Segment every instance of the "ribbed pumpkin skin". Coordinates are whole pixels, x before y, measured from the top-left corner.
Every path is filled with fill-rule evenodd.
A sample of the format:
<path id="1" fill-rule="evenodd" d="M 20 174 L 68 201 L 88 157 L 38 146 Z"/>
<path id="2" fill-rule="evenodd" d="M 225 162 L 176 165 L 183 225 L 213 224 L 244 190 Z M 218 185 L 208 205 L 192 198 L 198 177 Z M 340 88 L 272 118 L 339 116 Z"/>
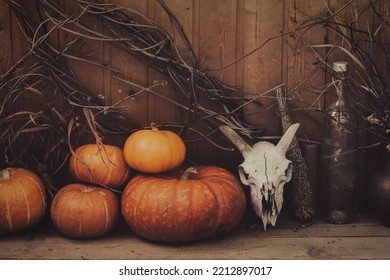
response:
<path id="1" fill-rule="evenodd" d="M 124 145 L 124 156 L 127 163 L 131 168 L 146 173 L 159 173 L 174 169 L 180 166 L 184 161 L 186 154 L 186 148 L 182 139 L 176 134 L 174 132 L 162 130 L 158 130 L 155 128 L 151 130 L 139 130 L 130 135 Z"/>
<path id="2" fill-rule="evenodd" d="M 241 220 L 245 210 L 246 198 L 239 182 L 235 176 L 223 168 L 208 166 L 210 167 L 197 167 L 198 174 L 194 174 L 188 179 L 180 179 L 168 178 L 163 175 L 147 175 L 141 174 L 134 177 L 127 185 L 122 196 L 121 204 L 122 214 L 130 227 L 136 234 L 150 240 L 158 242 L 181 243 L 204 239 L 224 234 L 236 226 Z"/>
<path id="3" fill-rule="evenodd" d="M 46 191 L 41 180 L 37 175 L 30 171 L 22 168 L 7 168 L 8 175 L 5 176 L 4 170 L 0 170 L 0 233 L 7 233 L 19 231 L 29 228 L 37 224 L 44 216 L 46 209 Z M 9 174 L 9 178 L 4 178 L 8 176 Z"/>
<path id="4" fill-rule="evenodd" d="M 76 183 L 65 186 L 55 195 L 50 208 L 51 219 L 56 228 L 65 235 L 78 238 L 92 238 L 102 236 L 111 230 L 115 225 L 118 219 L 119 213 L 119 200 L 113 192 L 102 187 L 80 184 Z"/>
<path id="5" fill-rule="evenodd" d="M 81 146 L 76 149 L 70 160 L 69 169 L 72 177 L 79 181 L 109 187 L 115 189 L 122 190 L 130 175 L 130 170 L 123 157 L 123 150 L 117 146 L 107 145 L 87 144 Z"/>

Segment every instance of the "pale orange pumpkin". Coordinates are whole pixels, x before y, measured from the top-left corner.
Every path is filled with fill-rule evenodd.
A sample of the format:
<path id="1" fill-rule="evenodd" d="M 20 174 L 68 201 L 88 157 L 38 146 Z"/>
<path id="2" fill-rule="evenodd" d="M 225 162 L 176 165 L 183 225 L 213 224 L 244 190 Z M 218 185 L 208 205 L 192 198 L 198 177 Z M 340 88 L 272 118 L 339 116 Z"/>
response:
<path id="1" fill-rule="evenodd" d="M 119 214 L 119 200 L 115 194 L 106 188 L 76 183 L 64 186 L 55 196 L 51 204 L 50 211 L 52 221 L 56 228 L 65 235 L 78 238 L 90 238 L 102 236 L 110 231 L 114 227 L 117 222 Z"/>
<path id="2" fill-rule="evenodd" d="M 103 186 L 119 190 L 122 190 L 129 178 L 130 174 L 130 170 L 123 157 L 123 151 L 121 148 L 111 145 L 86 144 L 81 146 L 76 149 L 70 160 L 69 169 L 72 177 L 79 181 Z"/>
<path id="3" fill-rule="evenodd" d="M 44 216 L 46 209 L 46 191 L 42 181 L 36 174 L 23 168 L 8 168 L 0 171 L 0 233 L 9 233 L 24 230 L 37 224 Z"/>
<path id="4" fill-rule="evenodd" d="M 179 243 L 193 241 L 212 237 L 224 234 L 237 226 L 243 216 L 246 205 L 246 199 L 238 179 L 227 170 L 217 167 L 210 166 L 206 167 L 188 168 L 180 179 L 169 177 L 165 174 L 154 175 L 148 174 L 139 174 L 129 181 L 122 195 L 121 205 L 122 213 L 127 223 L 136 234 L 150 240 L 160 242 Z"/>
<path id="5" fill-rule="evenodd" d="M 186 153 L 186 148 L 184 143 L 180 136 L 173 132 L 166 130 L 159 130 L 153 125 L 151 130 L 147 129 L 137 131 L 130 135 L 124 145 L 124 156 L 127 163 L 131 168 L 146 173 L 159 173 L 174 169 L 180 166 L 185 159 Z"/>

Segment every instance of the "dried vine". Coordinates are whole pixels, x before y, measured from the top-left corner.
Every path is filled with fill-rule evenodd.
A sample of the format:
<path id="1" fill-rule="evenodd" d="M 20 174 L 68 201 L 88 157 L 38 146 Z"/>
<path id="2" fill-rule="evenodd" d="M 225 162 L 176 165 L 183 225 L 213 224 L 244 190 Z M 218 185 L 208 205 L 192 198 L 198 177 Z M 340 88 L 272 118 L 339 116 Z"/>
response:
<path id="1" fill-rule="evenodd" d="M 67 63 L 71 60 L 82 62 L 111 72 L 116 80 L 136 88 L 137 92 L 127 97 L 122 101 L 146 92 L 170 102 L 186 115 L 181 122 L 161 125 L 176 129 L 183 134 L 188 130 L 198 133 L 200 139 L 211 141 L 210 135 L 217 133 L 219 125 L 227 125 L 245 136 L 256 137 L 262 133 L 263 128 L 250 126 L 242 119 L 241 110 L 249 104 L 258 102 L 265 95 L 273 92 L 277 86 L 263 94 L 242 93 L 238 90 L 222 83 L 209 73 L 222 69 L 210 69 L 202 71 L 198 68 L 196 55 L 179 21 L 162 0 L 157 0 L 168 16 L 179 38 L 174 37 L 156 23 L 134 10 L 101 1 L 76 0 L 79 10 L 71 14 L 67 12 L 53 0 L 36 0 L 35 10 L 28 9 L 26 1 L 16 0 L 7 0 L 29 44 L 29 51 L 0 78 L 0 148 L 5 151 L 4 159 L 7 165 L 25 165 L 50 178 L 64 166 L 73 148 L 81 144 L 80 139 L 93 139 L 98 142 L 104 141 L 108 135 L 130 133 L 142 126 L 121 110 L 122 100 L 110 105 L 102 96 L 88 90 L 76 77 Z M 327 72 L 332 68 L 327 64 L 329 54 L 337 50 L 345 54 L 357 66 L 350 86 L 357 96 L 355 108 L 370 125 L 371 131 L 380 135 L 384 142 L 389 142 L 387 134 L 390 130 L 390 107 L 389 86 L 390 44 L 386 39 L 390 29 L 388 15 L 380 14 L 375 5 L 378 1 L 372 0 L 355 14 L 351 21 L 342 21 L 341 13 L 354 4 L 352 0 L 334 13 L 330 9 L 326 17 L 307 17 L 293 30 L 268 39 L 249 53 L 225 66 L 228 67 L 260 49 L 271 40 L 289 36 L 296 38 L 296 45 L 292 46 L 293 56 L 300 50 L 303 39 L 314 27 L 320 26 L 337 36 L 334 44 L 308 44 L 312 51 L 321 48 L 326 50 L 325 56 L 318 55 L 314 65 Z M 139 85 L 118 71 L 95 61 L 83 53 L 83 45 L 89 42 L 103 42 L 114 46 L 127 54 L 138 58 L 154 69 L 169 77 L 169 83 L 177 89 L 176 99 L 171 99 L 158 90 L 166 84 L 147 86 Z M 377 17 L 377 26 L 364 30 L 358 23 L 360 18 L 369 12 Z M 73 39 L 61 47 L 50 42 L 50 36 L 59 32 L 71 35 Z M 86 23 L 84 17 L 95 17 L 104 28 L 100 29 Z M 217 112 L 210 108 L 202 95 L 211 101 L 217 100 L 221 107 Z M 287 90 L 287 96 L 299 89 L 306 80 Z M 381 55 L 386 63 L 382 63 L 386 69 L 381 72 L 377 58 Z M 206 125 L 207 131 L 198 131 L 195 125 L 200 122 Z M 320 111 L 324 108 L 313 108 L 312 104 L 306 104 L 307 108 L 299 109 Z M 29 99 L 34 99 L 34 106 L 19 105 Z M 177 38 L 185 45 L 185 51 L 179 52 Z M 318 94 L 318 99 L 326 92 L 322 90 Z"/>
<path id="2" fill-rule="evenodd" d="M 312 17 L 301 23 L 299 32 L 308 32 L 308 27 L 322 27 L 327 32 L 327 36 L 334 38 L 332 42 L 321 44 L 309 44 L 309 46 L 317 56 L 315 66 L 325 72 L 330 78 L 333 74 L 331 62 L 328 62 L 331 55 L 335 54 L 350 62 L 353 70 L 348 74 L 349 88 L 354 100 L 354 108 L 359 117 L 366 121 L 369 132 L 379 137 L 385 144 L 390 144 L 390 75 L 390 41 L 388 40 L 390 32 L 390 15 L 384 10 L 382 14 L 378 9 L 378 5 L 381 5 L 381 1 L 371 0 L 358 9 L 355 5 L 355 0 L 350 0 L 336 12 L 328 8 L 328 17 Z M 327 85 L 318 92 L 318 100 L 327 90 Z M 321 55 L 315 50 L 323 49 L 326 53 Z M 370 25 L 364 18 L 368 16 L 372 20 Z M 343 13 L 350 11 L 347 18 Z M 318 108 L 322 113 L 324 108 Z"/>
<path id="3" fill-rule="evenodd" d="M 248 136 L 257 135 L 262 132 L 262 128 L 247 125 L 239 115 L 239 111 L 244 105 L 239 104 L 242 99 L 247 104 L 258 101 L 258 97 L 238 98 L 231 94 L 238 91 L 222 83 L 206 72 L 198 70 L 195 54 L 187 37 L 179 22 L 162 0 L 158 1 L 172 21 L 186 46 L 190 58 L 186 60 L 177 48 L 177 42 L 168 32 L 151 20 L 131 9 L 99 1 L 75 1 L 80 8 L 75 14 L 68 14 L 53 0 L 37 0 L 33 10 L 24 1 L 10 0 L 7 1 L 18 21 L 19 25 L 29 44 L 29 51 L 0 78 L 0 145 L 5 152 L 4 158 L 6 165 L 24 165 L 49 180 L 65 165 L 74 148 L 81 144 L 80 140 L 93 138 L 97 143 L 102 143 L 107 135 L 128 133 L 142 127 L 120 109 L 121 101 L 109 105 L 102 95 L 97 95 L 86 88 L 77 78 L 66 61 L 75 60 L 100 68 L 110 70 L 116 80 L 136 86 L 139 90 L 137 94 L 148 92 L 173 103 L 188 115 L 181 123 L 160 125 L 178 129 L 183 133 L 188 130 L 198 133 L 201 139 L 211 141 L 208 136 L 217 132 L 220 125 L 227 125 Z M 81 55 L 83 46 L 86 41 L 97 41 L 114 45 L 129 55 L 137 57 L 158 71 L 168 76 L 171 82 L 180 92 L 175 101 L 158 92 L 158 88 L 138 85 L 117 71 L 106 65 L 95 62 L 87 56 Z M 62 32 L 72 35 L 74 39 L 61 47 L 50 42 L 50 36 Z M 200 95 L 206 96 L 211 100 L 218 100 L 221 105 L 221 111 L 217 112 L 207 108 L 207 104 L 200 103 Z M 88 16 L 96 17 L 104 27 L 103 31 L 83 23 L 83 18 Z M 198 122 L 206 123 L 210 131 L 198 131 L 192 126 Z M 18 103 L 25 103 L 29 96 L 34 99 L 34 106 L 22 105 L 23 109 L 18 111 Z M 52 192 L 56 190 L 52 182 L 47 182 Z"/>

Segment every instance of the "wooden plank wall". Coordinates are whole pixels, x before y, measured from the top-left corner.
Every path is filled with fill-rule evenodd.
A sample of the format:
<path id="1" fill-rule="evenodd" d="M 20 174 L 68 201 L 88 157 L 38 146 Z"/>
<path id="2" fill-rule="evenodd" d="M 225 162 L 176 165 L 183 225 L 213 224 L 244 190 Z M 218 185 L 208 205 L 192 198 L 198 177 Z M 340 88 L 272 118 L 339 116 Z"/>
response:
<path id="1" fill-rule="evenodd" d="M 313 90 L 321 87 L 328 80 L 323 72 L 313 65 L 325 51 L 308 48 L 309 44 L 318 44 L 332 41 L 327 32 L 319 26 L 311 30 L 302 38 L 289 33 L 297 30 L 301 22 L 311 17 L 328 15 L 344 6 L 350 0 L 293 0 L 289 1 L 277 0 L 165 0 L 166 5 L 171 9 L 181 23 L 197 55 L 199 69 L 211 69 L 210 73 L 226 84 L 239 88 L 253 95 L 261 95 L 278 85 L 284 84 L 293 101 L 288 104 L 293 108 L 292 117 L 294 122 L 301 122 L 298 137 L 319 141 L 322 135 L 323 115 L 306 107 L 322 108 L 330 102 L 329 97 L 320 96 Z M 111 71 L 90 66 L 80 62 L 68 61 L 73 70 L 82 83 L 98 95 L 104 95 L 107 104 L 120 103 L 124 110 L 143 126 L 147 126 L 152 122 L 159 124 L 174 123 L 183 118 L 181 112 L 171 103 L 149 93 L 144 93 L 121 102 L 128 94 L 138 90 L 115 79 Z M 83 53 L 92 52 L 94 60 L 120 72 L 129 79 L 146 87 L 166 81 L 167 77 L 148 67 L 141 61 L 122 52 L 114 46 L 100 42 L 88 43 Z M 6 2 L 0 1 L 0 74 L 5 73 L 26 51 L 28 46 Z M 235 152 L 224 151 L 204 140 L 192 142 L 197 136 L 189 133 L 185 136 L 187 141 L 189 159 L 200 164 L 215 164 L 234 170 L 241 161 L 241 156 Z M 266 127 L 265 136 L 278 136 L 282 133 L 273 91 L 260 98 L 261 106 L 253 104 L 245 107 L 246 120 L 252 124 Z M 111 0 L 110 2 L 125 6 L 135 10 L 158 23 L 168 31 L 173 32 L 172 24 L 164 11 L 156 0 L 133 1 L 119 0 Z M 175 98 L 174 88 L 167 86 L 162 86 L 157 88 L 161 94 Z M 70 12 L 77 7 L 71 1 L 60 0 L 57 2 Z M 366 151 L 360 155 L 360 170 L 367 170 L 368 165 Z M 52 38 L 60 45 L 70 41 L 72 36 L 68 34 Z M 123 136 L 105 140 L 121 146 L 127 136 Z M 385 11 L 389 1 L 376 1 L 377 8 Z M 231 146 L 223 137 L 217 136 L 212 139 L 225 146 Z M 345 59 L 341 53 L 333 53 L 327 60 Z M 355 0 L 353 7 L 362 7 L 367 4 L 367 0 Z M 359 143 L 363 145 L 370 141 L 364 135 Z M 346 16 L 354 12 L 350 9 L 343 12 Z M 367 24 L 374 19 L 366 18 Z M 179 34 L 171 34 L 177 39 Z M 361 182 L 366 182 L 367 178 L 362 178 Z M 101 23 L 95 22 L 96 27 Z"/>

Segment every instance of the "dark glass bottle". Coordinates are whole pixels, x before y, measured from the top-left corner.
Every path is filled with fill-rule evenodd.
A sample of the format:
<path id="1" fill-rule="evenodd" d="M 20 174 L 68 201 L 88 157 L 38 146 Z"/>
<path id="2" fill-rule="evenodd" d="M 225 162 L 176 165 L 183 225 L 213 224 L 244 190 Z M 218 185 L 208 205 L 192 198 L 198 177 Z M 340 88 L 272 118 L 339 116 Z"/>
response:
<path id="1" fill-rule="evenodd" d="M 348 86 L 346 80 L 347 62 L 335 62 L 333 65 L 334 76 L 332 80 L 332 89 L 338 99 L 326 109 L 327 116 L 322 146 L 322 164 L 323 180 L 321 203 L 322 201 L 321 212 L 323 220 L 329 223 L 341 224 L 351 222 L 355 217 L 357 211 L 356 198 L 356 149 L 357 145 L 356 128 L 356 120 L 355 115 L 348 101 Z"/>

